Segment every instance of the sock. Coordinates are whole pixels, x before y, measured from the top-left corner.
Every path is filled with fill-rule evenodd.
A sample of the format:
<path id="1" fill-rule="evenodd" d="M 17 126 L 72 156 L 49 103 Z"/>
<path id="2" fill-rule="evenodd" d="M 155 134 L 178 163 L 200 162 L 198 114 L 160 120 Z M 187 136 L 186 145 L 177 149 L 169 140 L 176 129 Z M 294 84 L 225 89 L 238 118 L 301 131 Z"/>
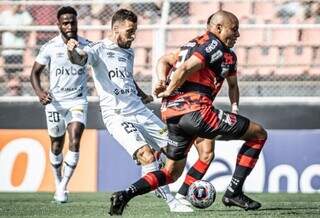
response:
<path id="1" fill-rule="evenodd" d="M 61 169 L 63 158 L 62 152 L 61 154 L 56 155 L 50 151 L 49 154 L 49 158 L 52 168 L 53 175 L 54 175 L 56 189 L 58 187 L 61 181 Z"/>
<path id="2" fill-rule="evenodd" d="M 78 162 L 79 158 L 79 152 L 74 152 L 69 150 L 66 155 L 65 158 L 64 163 L 64 167 L 62 180 L 59 186 L 60 189 L 65 190 L 66 190 L 68 184 L 72 176 Z"/>
<path id="3" fill-rule="evenodd" d="M 196 163 L 190 168 L 183 183 L 178 192 L 180 194 L 186 196 L 188 192 L 188 190 L 190 186 L 194 181 L 201 180 L 205 174 L 210 165 L 210 164 L 205 163 L 198 159 Z"/>
<path id="4" fill-rule="evenodd" d="M 157 188 L 158 191 L 166 201 L 167 203 L 171 202 L 174 198 L 174 197 L 171 192 L 168 186 L 166 185 L 162 186 Z M 142 166 L 142 176 L 145 176 L 147 173 L 152 172 L 159 170 L 159 163 L 156 161 L 152 162 L 152 163 Z"/>
<path id="5" fill-rule="evenodd" d="M 125 191 L 128 198 L 130 199 L 138 195 L 141 195 L 153 190 L 161 186 L 169 184 L 173 182 L 173 180 L 171 176 L 166 170 L 167 169 L 163 169 L 156 171 L 147 173 L 146 175 L 141 178 L 127 189 Z"/>
<path id="6" fill-rule="evenodd" d="M 242 192 L 242 188 L 245 180 L 248 175 L 250 174 L 256 163 L 258 159 L 259 155 L 266 140 L 250 140 L 245 142 L 241 148 L 238 153 L 237 159 L 236 166 L 232 179 L 227 189 L 226 194 L 228 196 L 236 195 Z"/>

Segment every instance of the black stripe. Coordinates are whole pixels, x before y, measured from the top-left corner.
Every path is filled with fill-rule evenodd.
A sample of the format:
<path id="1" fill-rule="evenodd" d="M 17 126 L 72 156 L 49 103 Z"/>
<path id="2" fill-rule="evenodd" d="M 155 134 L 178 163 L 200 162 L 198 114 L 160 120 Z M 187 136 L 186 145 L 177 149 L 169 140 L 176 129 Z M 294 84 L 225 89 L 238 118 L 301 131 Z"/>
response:
<path id="1" fill-rule="evenodd" d="M 167 185 L 166 184 L 166 176 L 164 172 L 160 171 L 153 171 L 155 172 L 150 172 L 155 175 L 158 181 L 159 186 Z"/>
<path id="2" fill-rule="evenodd" d="M 76 165 L 74 165 L 74 166 L 69 164 L 65 161 L 63 162 L 69 167 L 73 169 L 77 168 L 76 167 Z"/>
<path id="3" fill-rule="evenodd" d="M 58 164 L 52 164 L 51 162 L 52 167 L 54 167 L 56 169 L 60 168 L 62 164 L 62 162 Z"/>
<path id="4" fill-rule="evenodd" d="M 239 151 L 240 156 L 241 155 L 245 155 L 253 158 L 256 159 L 258 158 L 261 151 L 261 149 L 255 149 L 246 145 L 247 144 L 244 144 Z"/>
<path id="5" fill-rule="evenodd" d="M 188 175 L 192 177 L 193 178 L 197 179 L 198 180 L 203 179 L 201 178 L 205 175 L 204 174 L 196 170 L 195 168 L 191 167 L 189 171 L 188 170 Z"/>

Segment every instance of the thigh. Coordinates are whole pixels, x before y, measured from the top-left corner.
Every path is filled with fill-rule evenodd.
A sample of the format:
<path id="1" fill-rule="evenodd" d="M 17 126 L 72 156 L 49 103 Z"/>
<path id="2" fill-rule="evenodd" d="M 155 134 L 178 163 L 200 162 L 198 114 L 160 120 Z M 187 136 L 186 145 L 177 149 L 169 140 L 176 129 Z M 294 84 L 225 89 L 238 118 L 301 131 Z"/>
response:
<path id="1" fill-rule="evenodd" d="M 75 122 L 79 122 L 86 126 L 87 116 L 88 105 L 86 104 L 81 104 L 73 106 L 68 109 L 65 117 L 65 121 L 67 125 L 70 123 Z"/>
<path id="2" fill-rule="evenodd" d="M 168 158 L 176 161 L 181 160 L 182 160 L 187 157 L 187 155 L 193 142 L 197 136 L 196 134 L 190 134 L 186 132 L 180 124 L 181 120 L 185 115 L 184 115 L 180 117 L 175 117 L 167 120 L 168 134 L 168 145 L 166 150 L 166 154 Z"/>
<path id="3" fill-rule="evenodd" d="M 167 128 L 165 124 L 154 114 L 149 110 L 146 110 L 144 113 L 140 114 L 142 116 L 137 116 L 137 120 L 138 122 L 136 125 L 143 131 L 140 131 L 144 134 L 145 138 L 150 146 L 155 150 L 160 150 L 160 148 L 163 148 L 167 146 L 167 141 L 168 137 L 167 132 Z"/>
<path id="4" fill-rule="evenodd" d="M 108 120 L 104 120 L 105 125 L 109 132 L 118 142 L 133 158 L 135 153 L 139 148 L 140 148 L 147 144 L 147 143 L 140 129 L 132 122 L 124 117 L 123 117 L 119 115 L 114 115 L 116 116 L 108 116 Z"/>
<path id="5" fill-rule="evenodd" d="M 54 137 L 59 137 L 64 135 L 66 130 L 65 119 L 63 111 L 57 109 L 53 107 L 49 107 L 47 106 L 45 112 L 46 114 L 46 118 L 48 133 L 51 137 L 56 138 Z"/>
<path id="6" fill-rule="evenodd" d="M 245 133 L 249 126 L 250 120 L 243 116 L 224 111 L 210 107 L 212 108 L 200 111 L 201 116 L 199 116 L 199 136 L 203 138 L 208 138 L 210 139 L 215 137 L 218 135 L 226 136 L 230 139 L 238 139 Z"/>

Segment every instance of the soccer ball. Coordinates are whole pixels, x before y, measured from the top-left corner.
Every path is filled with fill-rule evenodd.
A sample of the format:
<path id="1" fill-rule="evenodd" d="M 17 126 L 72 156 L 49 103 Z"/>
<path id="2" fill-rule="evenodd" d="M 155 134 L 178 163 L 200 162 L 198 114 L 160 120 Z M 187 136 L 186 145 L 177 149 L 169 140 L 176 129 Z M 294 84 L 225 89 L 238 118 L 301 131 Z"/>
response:
<path id="1" fill-rule="evenodd" d="M 208 207 L 212 205 L 212 204 L 215 200 L 216 196 L 216 191 L 214 187 L 211 183 L 204 180 L 197 180 L 191 184 L 188 190 L 188 194 L 187 197 L 189 201 L 194 207 L 203 209 Z"/>

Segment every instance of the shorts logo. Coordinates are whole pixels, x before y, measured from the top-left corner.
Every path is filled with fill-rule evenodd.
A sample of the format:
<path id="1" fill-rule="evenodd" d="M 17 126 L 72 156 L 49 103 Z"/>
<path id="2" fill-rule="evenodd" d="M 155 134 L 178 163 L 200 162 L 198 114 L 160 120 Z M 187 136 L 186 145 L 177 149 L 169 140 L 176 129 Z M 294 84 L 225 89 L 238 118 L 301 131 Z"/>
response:
<path id="1" fill-rule="evenodd" d="M 176 147 L 178 146 L 178 142 L 174 141 L 170 139 L 167 139 L 168 143 L 169 144 Z"/>

